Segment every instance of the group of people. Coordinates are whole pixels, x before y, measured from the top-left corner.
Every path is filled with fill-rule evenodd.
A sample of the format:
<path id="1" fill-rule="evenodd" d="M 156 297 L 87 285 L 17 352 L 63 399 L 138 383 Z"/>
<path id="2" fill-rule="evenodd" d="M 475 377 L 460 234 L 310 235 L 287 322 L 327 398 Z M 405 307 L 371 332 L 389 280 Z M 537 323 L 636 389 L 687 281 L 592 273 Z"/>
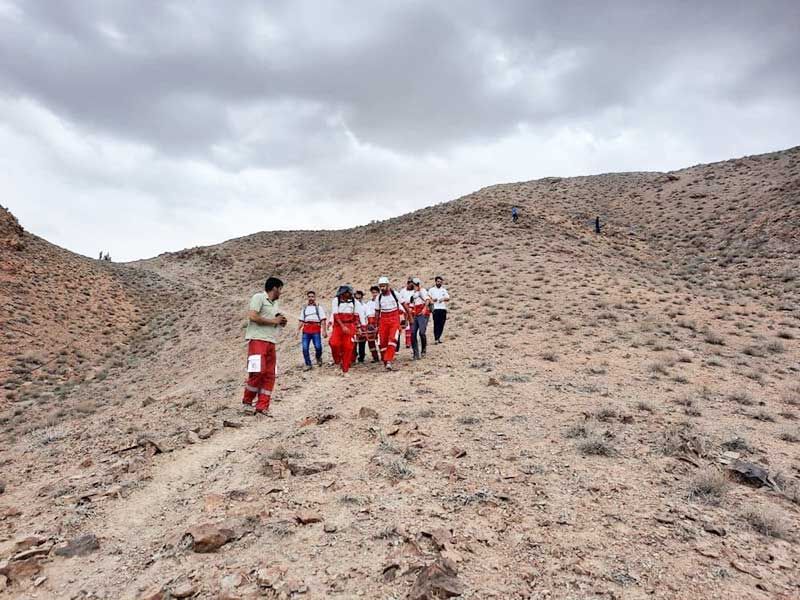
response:
<path id="1" fill-rule="evenodd" d="M 386 370 L 393 370 L 396 355 L 401 346 L 401 333 L 405 332 L 406 346 L 411 347 L 414 361 L 424 358 L 427 350 L 427 327 L 430 316 L 434 322 L 434 343 L 441 343 L 447 316 L 447 309 L 450 298 L 441 276 L 436 276 L 433 287 L 426 289 L 418 277 L 409 277 L 405 287 L 396 291 L 391 287 L 389 277 L 382 276 L 370 289 L 370 299 L 365 301 L 363 292 L 347 284 L 338 287 L 329 314 L 319 305 L 314 291 L 307 291 L 305 305 L 300 312 L 298 330 L 302 337 L 302 351 L 306 370 L 312 370 L 311 348 L 313 344 L 317 366 L 323 364 L 323 339 L 328 337 L 333 361 L 346 376 L 353 362 L 365 362 L 367 346 L 374 362 L 382 362 Z M 247 378 L 243 400 L 244 405 L 255 407 L 255 414 L 267 414 L 275 382 L 276 361 L 275 346 L 280 329 L 289 321 L 280 311 L 278 302 L 283 285 L 281 280 L 271 276 L 265 283 L 265 291 L 254 295 L 250 301 L 246 339 L 248 343 Z"/>

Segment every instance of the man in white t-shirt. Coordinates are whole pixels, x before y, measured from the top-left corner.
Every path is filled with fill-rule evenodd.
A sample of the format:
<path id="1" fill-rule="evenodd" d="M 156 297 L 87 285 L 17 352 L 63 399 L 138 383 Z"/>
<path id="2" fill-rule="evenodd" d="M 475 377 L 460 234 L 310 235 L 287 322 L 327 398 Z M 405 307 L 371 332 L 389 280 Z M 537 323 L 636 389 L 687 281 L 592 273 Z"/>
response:
<path id="1" fill-rule="evenodd" d="M 305 364 L 305 370 L 310 370 L 313 368 L 310 356 L 310 344 L 313 342 L 315 350 L 316 362 L 320 367 L 322 364 L 322 358 L 323 350 L 321 337 L 327 338 L 327 329 L 326 314 L 324 308 L 316 303 L 316 295 L 314 291 L 307 291 L 307 303 L 300 313 L 298 330 L 302 333 L 302 351 Z"/>
<path id="2" fill-rule="evenodd" d="M 435 286 L 429 289 L 428 292 L 433 303 L 433 311 L 432 311 L 434 326 L 434 337 L 436 345 L 441 343 L 441 339 L 444 329 L 447 317 L 447 306 L 450 300 L 449 294 L 443 284 L 443 277 L 438 275 L 435 279 Z"/>

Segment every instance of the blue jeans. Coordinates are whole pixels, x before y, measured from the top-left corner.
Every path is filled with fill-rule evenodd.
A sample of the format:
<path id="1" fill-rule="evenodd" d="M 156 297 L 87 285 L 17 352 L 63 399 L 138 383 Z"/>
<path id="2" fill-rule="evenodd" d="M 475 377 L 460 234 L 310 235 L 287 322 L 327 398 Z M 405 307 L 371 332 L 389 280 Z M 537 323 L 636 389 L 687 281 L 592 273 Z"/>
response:
<path id="1" fill-rule="evenodd" d="M 322 346 L 321 333 L 304 333 L 302 335 L 302 350 L 305 363 L 308 366 L 312 366 L 309 349 L 312 340 L 314 345 L 316 358 L 319 361 L 322 357 L 322 353 L 323 351 Z"/>
<path id="2" fill-rule="evenodd" d="M 425 355 L 427 344 L 427 335 L 426 335 L 428 320 L 428 316 L 422 315 L 417 315 L 413 317 L 412 328 L 412 346 L 414 357 L 420 357 L 420 344 L 421 346 L 421 353 Z M 419 345 L 418 342 L 418 336 L 419 338 Z"/>

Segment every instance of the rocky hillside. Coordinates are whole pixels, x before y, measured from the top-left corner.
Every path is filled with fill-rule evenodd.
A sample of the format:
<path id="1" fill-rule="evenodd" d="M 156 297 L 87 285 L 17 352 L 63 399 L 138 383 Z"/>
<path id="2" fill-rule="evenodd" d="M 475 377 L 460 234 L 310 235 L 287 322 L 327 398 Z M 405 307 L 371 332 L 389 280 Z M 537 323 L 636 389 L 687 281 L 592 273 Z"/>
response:
<path id="1" fill-rule="evenodd" d="M 400 218 L 338 232 L 266 232 L 122 266 L 78 257 L 20 230 L 9 213 L 3 213 L 2 256 L 3 336 L 4 392 L 0 487 L 0 589 L 12 597 L 126 598 L 427 598 L 457 594 L 465 598 L 794 598 L 799 594 L 800 482 L 799 294 L 800 148 L 664 173 L 615 174 L 499 185 Z M 306 288 L 327 298 L 341 281 L 365 288 L 379 275 L 445 276 L 453 298 L 445 343 L 415 364 L 404 349 L 395 373 L 360 364 L 343 380 L 331 366 L 302 373 L 298 339 L 290 326 L 279 343 L 279 383 L 273 418 L 255 421 L 240 412 L 246 302 L 270 273 L 283 277 L 286 313 L 298 313 Z M 520 223 L 510 223 L 510 206 L 521 207 Z M 594 216 L 600 216 L 604 231 L 594 234 Z"/>

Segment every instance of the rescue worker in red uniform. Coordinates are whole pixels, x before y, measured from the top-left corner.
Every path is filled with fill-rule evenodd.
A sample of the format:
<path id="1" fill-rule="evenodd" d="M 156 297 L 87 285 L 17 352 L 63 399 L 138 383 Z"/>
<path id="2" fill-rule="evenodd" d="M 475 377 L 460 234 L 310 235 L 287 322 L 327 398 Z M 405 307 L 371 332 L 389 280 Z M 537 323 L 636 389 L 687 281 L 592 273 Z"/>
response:
<path id="1" fill-rule="evenodd" d="M 286 325 L 287 321 L 286 317 L 280 313 L 279 299 L 283 285 L 282 281 L 275 277 L 269 277 L 265 284 L 265 291 L 256 294 L 251 298 L 248 314 L 248 323 L 245 336 L 248 343 L 247 378 L 242 402 L 247 407 L 253 407 L 253 401 L 257 399 L 255 406 L 255 414 L 267 415 L 275 383 L 276 373 L 276 350 L 275 346 L 280 328 Z"/>
<path id="2" fill-rule="evenodd" d="M 332 331 L 330 339 L 330 345 L 334 363 L 341 365 L 343 374 L 347 374 L 353 361 L 355 344 L 354 339 L 361 325 L 366 323 L 366 319 L 363 315 L 363 310 L 360 303 L 355 300 L 353 289 L 350 285 L 341 285 L 338 290 L 332 305 L 331 317 L 332 321 Z"/>
<path id="3" fill-rule="evenodd" d="M 376 314 L 378 325 L 379 343 L 380 353 L 386 369 L 390 371 L 395 367 L 393 363 L 398 346 L 398 339 L 402 313 L 410 320 L 406 307 L 403 302 L 391 287 L 388 277 L 382 276 L 378 281 L 380 292 L 376 299 Z"/>

